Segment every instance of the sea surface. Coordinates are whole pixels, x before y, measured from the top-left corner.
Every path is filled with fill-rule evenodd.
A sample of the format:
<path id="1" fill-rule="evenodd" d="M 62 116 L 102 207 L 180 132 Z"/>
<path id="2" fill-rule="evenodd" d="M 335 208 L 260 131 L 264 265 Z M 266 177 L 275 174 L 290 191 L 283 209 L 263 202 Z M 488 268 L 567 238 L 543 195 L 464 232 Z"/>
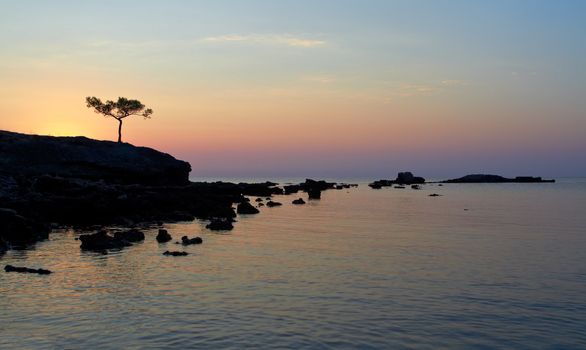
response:
<path id="1" fill-rule="evenodd" d="M 0 258 L 0 264 L 48 268 L 55 273 L 45 276 L 0 272 L 0 349 L 337 349 L 586 349 L 586 179 L 561 179 L 555 184 L 469 184 L 425 185 L 423 190 L 385 188 L 375 191 L 362 184 L 358 189 L 325 191 L 321 200 L 294 207 L 290 201 L 300 196 L 277 196 L 283 207 L 262 208 L 259 215 L 238 217 L 233 231 L 219 234 L 206 230 L 202 221 L 165 225 L 176 240 L 184 235 L 203 237 L 203 245 L 185 247 L 188 257 L 163 257 L 163 251 L 184 249 L 175 243 L 157 244 L 155 227 L 146 230 L 146 241 L 109 255 L 81 252 L 76 237 L 80 232 L 61 230 L 29 250 L 11 251 Z M 428 197 L 433 192 L 443 196 Z"/>

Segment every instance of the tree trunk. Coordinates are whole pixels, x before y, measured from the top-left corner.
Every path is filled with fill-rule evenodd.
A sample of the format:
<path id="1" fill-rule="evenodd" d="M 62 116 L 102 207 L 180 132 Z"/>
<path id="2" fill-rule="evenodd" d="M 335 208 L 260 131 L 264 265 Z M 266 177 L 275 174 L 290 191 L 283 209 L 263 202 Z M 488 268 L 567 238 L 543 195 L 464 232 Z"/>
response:
<path id="1" fill-rule="evenodd" d="M 121 135 L 122 125 L 122 119 L 118 119 L 119 123 L 118 132 L 118 143 L 121 143 L 122 141 Z"/>

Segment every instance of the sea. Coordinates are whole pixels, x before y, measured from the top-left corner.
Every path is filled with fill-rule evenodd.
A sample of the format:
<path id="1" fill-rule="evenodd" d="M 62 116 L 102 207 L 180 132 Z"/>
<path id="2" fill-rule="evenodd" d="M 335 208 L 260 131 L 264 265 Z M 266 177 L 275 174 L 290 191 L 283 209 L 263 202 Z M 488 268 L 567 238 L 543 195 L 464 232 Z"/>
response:
<path id="1" fill-rule="evenodd" d="M 76 237 L 83 232 L 63 228 L 52 233 L 49 239 L 25 250 L 13 250 L 0 257 L 1 268 L 6 264 L 49 269 L 54 273 L 47 276 L 0 272 L 0 349 L 586 349 L 586 178 L 563 178 L 554 183 L 518 184 L 427 184 L 422 190 L 387 188 L 372 190 L 364 181 L 357 188 L 324 191 L 321 200 L 308 201 L 305 194 L 275 197 L 282 207 L 262 207 L 260 214 L 239 216 L 232 231 L 216 233 L 205 229 L 205 220 L 163 225 L 175 239 L 166 245 L 155 242 L 158 227 L 145 227 L 146 241 L 106 255 L 81 251 Z M 185 235 L 204 239 L 201 245 L 184 247 L 173 242 Z M 165 250 L 185 250 L 189 256 L 171 257 L 162 255 Z M 305 205 L 292 205 L 291 200 L 301 197 L 309 202 Z"/>

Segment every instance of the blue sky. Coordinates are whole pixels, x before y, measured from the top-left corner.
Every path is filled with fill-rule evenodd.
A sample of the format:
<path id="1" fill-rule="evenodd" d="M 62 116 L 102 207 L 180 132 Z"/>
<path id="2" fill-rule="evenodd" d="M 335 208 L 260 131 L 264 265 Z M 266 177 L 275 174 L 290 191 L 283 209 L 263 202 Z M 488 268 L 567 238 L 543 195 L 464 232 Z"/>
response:
<path id="1" fill-rule="evenodd" d="M 86 1 L 1 1 L 0 26 L 0 95 L 4 98 L 0 113 L 16 117 L 0 119 L 0 129 L 61 135 L 78 134 L 99 138 L 111 138 L 112 125 L 95 117 L 76 102 L 93 93 L 109 99 L 120 95 L 142 98 L 158 112 L 150 122 L 131 121 L 127 130 L 127 141 L 164 149 L 199 165 L 202 176 L 221 176 L 267 174 L 296 176 L 305 174 L 377 176 L 407 168 L 440 176 L 480 171 L 510 174 L 539 172 L 555 176 L 586 175 L 586 116 L 586 74 L 582 64 L 586 61 L 586 1 Z M 261 138 L 273 147 L 257 142 Z M 36 100 L 34 107 L 26 100 Z"/>

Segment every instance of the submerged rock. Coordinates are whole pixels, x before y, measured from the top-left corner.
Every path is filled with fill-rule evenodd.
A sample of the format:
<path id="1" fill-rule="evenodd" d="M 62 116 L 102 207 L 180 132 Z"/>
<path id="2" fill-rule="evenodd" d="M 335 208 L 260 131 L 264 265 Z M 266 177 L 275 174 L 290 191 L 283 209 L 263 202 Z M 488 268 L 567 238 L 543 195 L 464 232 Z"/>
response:
<path id="1" fill-rule="evenodd" d="M 433 194 L 429 194 L 429 197 L 437 197 L 442 196 L 442 195 L 435 193 L 431 193 Z"/>
<path id="2" fill-rule="evenodd" d="M 163 255 L 168 256 L 187 256 L 189 253 L 181 251 L 165 251 L 163 254 Z"/>
<path id="3" fill-rule="evenodd" d="M 299 205 L 306 204 L 306 203 L 302 198 L 298 198 L 298 199 L 292 201 L 292 204 Z"/>
<path id="4" fill-rule="evenodd" d="M 159 229 L 156 238 L 157 242 L 161 243 L 165 243 L 170 241 L 172 240 L 172 236 L 169 234 L 167 230 L 163 229 Z"/>
<path id="5" fill-rule="evenodd" d="M 6 265 L 4 269 L 6 273 L 7 272 L 29 273 L 41 274 L 42 275 L 47 275 L 52 273 L 52 271 L 44 269 L 36 269 L 24 267 L 17 267 L 10 265 Z"/>
<path id="6" fill-rule="evenodd" d="M 280 206 L 282 205 L 282 203 L 273 201 L 270 201 L 266 203 L 267 207 L 271 207 Z"/>

